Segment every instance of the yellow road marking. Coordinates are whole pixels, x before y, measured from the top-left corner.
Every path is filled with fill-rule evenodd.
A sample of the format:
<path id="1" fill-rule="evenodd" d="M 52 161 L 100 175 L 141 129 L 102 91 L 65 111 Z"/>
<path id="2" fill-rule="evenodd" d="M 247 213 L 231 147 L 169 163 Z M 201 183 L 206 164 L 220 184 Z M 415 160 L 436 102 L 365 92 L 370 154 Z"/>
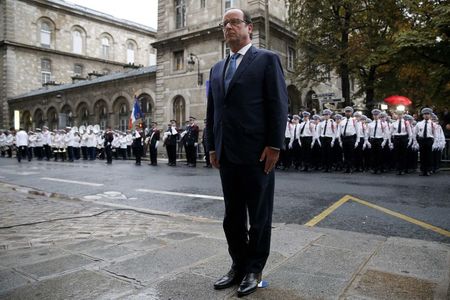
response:
<path id="1" fill-rule="evenodd" d="M 346 195 L 343 197 L 328 208 L 305 224 L 307 226 L 312 227 L 314 226 L 325 218 L 338 208 L 343 204 L 350 200 L 350 196 L 348 195 Z"/>
<path id="2" fill-rule="evenodd" d="M 307 226 L 312 227 L 324 219 L 343 204 L 351 200 L 358 203 L 380 211 L 385 213 L 416 225 L 421 227 L 435 232 L 450 238 L 450 231 L 446 230 L 424 222 L 408 216 L 385 208 L 371 203 L 367 201 L 348 195 L 346 195 L 343 197 L 328 208 L 305 224 Z"/>
<path id="3" fill-rule="evenodd" d="M 450 237 L 450 232 L 441 228 L 435 226 L 416 219 L 400 213 L 393 211 L 377 205 L 371 203 L 351 196 L 351 200 L 356 202 L 367 206 L 383 212 L 387 214 L 401 219 L 419 226 L 426 229 L 430 230 L 445 236 Z"/>

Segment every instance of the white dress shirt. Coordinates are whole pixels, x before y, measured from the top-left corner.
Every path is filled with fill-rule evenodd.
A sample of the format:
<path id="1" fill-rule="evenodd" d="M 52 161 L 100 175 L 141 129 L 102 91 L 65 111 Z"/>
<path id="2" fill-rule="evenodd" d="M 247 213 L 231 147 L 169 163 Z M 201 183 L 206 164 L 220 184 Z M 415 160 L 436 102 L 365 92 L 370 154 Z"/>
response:
<path id="1" fill-rule="evenodd" d="M 424 138 L 425 136 L 425 125 L 427 121 L 427 132 L 426 137 L 429 138 L 434 138 L 435 132 L 435 124 L 430 120 L 423 120 L 419 122 L 418 122 L 415 128 L 415 135 L 420 138 Z"/>

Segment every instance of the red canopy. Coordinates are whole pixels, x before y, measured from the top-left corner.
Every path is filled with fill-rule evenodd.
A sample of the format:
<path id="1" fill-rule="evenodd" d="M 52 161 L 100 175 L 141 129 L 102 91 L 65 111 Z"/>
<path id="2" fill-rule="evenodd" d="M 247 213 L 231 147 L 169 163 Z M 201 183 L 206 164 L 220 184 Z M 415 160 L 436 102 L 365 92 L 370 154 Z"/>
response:
<path id="1" fill-rule="evenodd" d="M 412 104 L 412 102 L 409 98 L 402 96 L 397 95 L 393 95 L 384 99 L 385 102 L 392 105 L 402 105 L 407 106 Z"/>

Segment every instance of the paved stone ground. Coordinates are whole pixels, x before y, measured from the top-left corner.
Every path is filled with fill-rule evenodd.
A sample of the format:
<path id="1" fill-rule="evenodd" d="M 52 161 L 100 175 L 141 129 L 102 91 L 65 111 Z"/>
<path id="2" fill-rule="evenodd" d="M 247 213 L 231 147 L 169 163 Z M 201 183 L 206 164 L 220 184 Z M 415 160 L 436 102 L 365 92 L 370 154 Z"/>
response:
<path id="1" fill-rule="evenodd" d="M 0 299 L 220 299 L 232 299 L 236 298 L 235 287 L 220 292 L 212 289 L 213 281 L 228 270 L 230 263 L 221 224 L 212 220 L 176 215 L 167 215 L 147 210 L 133 211 L 76 200 L 0 183 Z M 450 246 L 446 244 L 401 238 L 389 238 L 365 234 L 284 224 L 274 224 L 272 252 L 263 276 L 269 283 L 269 288 L 261 289 L 247 299 L 450 299 Z"/>

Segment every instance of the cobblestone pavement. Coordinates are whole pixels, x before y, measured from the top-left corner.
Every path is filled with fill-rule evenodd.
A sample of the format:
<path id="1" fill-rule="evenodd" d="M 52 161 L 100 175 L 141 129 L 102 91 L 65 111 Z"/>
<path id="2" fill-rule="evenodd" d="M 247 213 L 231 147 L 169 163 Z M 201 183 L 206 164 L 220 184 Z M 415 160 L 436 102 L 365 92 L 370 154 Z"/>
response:
<path id="1" fill-rule="evenodd" d="M 224 299 L 235 298 L 235 288 L 215 292 L 211 286 L 216 278 L 226 272 L 230 264 L 221 223 L 213 220 L 169 214 L 142 209 L 125 209 L 49 194 L 31 189 L 0 183 L 0 299 Z M 400 238 L 392 238 L 335 230 L 305 227 L 300 225 L 274 224 L 272 251 L 263 276 L 269 283 L 269 288 L 261 289 L 247 298 L 255 299 L 449 299 L 450 248 L 447 244 Z"/>

